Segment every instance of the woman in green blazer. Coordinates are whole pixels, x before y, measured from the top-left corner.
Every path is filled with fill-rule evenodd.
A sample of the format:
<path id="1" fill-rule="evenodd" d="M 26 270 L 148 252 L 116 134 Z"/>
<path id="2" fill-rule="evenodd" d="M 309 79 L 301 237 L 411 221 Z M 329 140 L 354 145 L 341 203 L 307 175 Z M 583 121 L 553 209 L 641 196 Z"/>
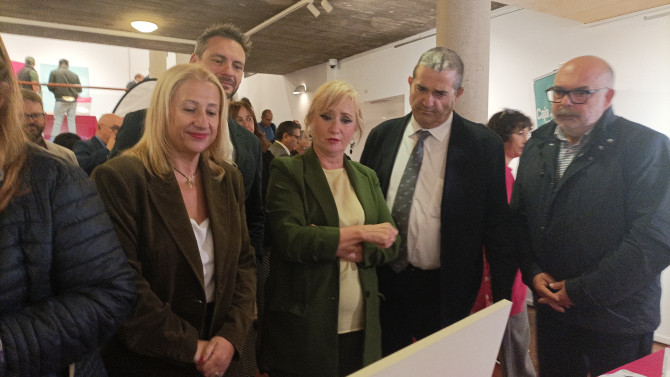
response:
<path id="1" fill-rule="evenodd" d="M 313 136 L 313 147 L 301 156 L 277 158 L 272 162 L 267 195 L 267 211 L 273 240 L 270 272 L 266 286 L 266 304 L 261 333 L 261 366 L 268 369 L 270 377 L 299 376 L 345 376 L 381 358 L 381 333 L 378 314 L 380 298 L 377 284 L 376 267 L 397 257 L 399 240 L 375 173 L 370 169 L 345 157 L 344 153 L 356 131 L 360 131 L 361 117 L 358 94 L 351 86 L 341 81 L 332 81 L 321 86 L 316 92 L 305 121 Z"/>
<path id="2" fill-rule="evenodd" d="M 194 376 L 217 377 L 233 375 L 254 313 L 255 291 L 255 260 L 245 221 L 243 182 L 239 171 L 230 163 L 226 119 L 227 104 L 223 90 L 215 76 L 196 63 L 174 66 L 161 76 L 154 91 L 143 137 L 134 148 L 96 168 L 93 177 L 130 263 L 134 269 L 138 295 L 135 307 L 113 341 L 104 349 L 103 357 L 110 376 Z"/>

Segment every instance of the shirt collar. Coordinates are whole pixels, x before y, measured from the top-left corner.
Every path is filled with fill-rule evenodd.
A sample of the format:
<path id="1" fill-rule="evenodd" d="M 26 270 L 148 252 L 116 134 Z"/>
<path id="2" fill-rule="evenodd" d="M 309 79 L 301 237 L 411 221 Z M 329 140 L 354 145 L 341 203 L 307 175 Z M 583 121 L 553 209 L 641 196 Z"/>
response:
<path id="1" fill-rule="evenodd" d="M 448 136 L 452 125 L 453 119 L 453 110 L 445 122 L 438 126 L 430 129 L 425 129 L 420 126 L 416 120 L 413 115 L 410 122 L 410 126 L 412 130 L 411 135 L 415 134 L 417 131 L 422 130 L 428 131 L 434 138 L 441 142 Z"/>
<path id="2" fill-rule="evenodd" d="M 277 140 L 275 140 L 275 142 L 282 146 L 290 156 L 291 152 L 284 144 Z"/>
<path id="3" fill-rule="evenodd" d="M 558 124 L 557 124 L 555 129 L 554 134 L 560 141 L 565 142 L 569 142 L 564 132 Z M 579 140 L 574 146 L 584 145 L 585 144 L 589 141 L 591 133 L 594 129 L 591 129 L 582 136 Z"/>

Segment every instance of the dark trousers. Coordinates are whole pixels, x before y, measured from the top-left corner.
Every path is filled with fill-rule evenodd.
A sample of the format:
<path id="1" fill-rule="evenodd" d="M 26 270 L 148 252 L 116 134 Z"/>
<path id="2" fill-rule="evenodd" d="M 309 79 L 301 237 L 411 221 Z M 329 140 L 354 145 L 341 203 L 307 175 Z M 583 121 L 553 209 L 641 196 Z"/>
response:
<path id="1" fill-rule="evenodd" d="M 364 331 L 356 331 L 338 335 L 338 376 L 342 377 L 347 376 L 363 368 L 363 357 Z M 268 374 L 271 377 L 307 377 L 275 369 L 271 369 Z M 324 374 L 332 375 L 333 373 L 330 371 Z"/>
<path id="2" fill-rule="evenodd" d="M 380 291 L 385 297 L 381 304 L 380 311 L 380 317 L 382 329 L 382 349 L 383 357 L 391 354 L 413 343 L 414 340 L 419 340 L 428 336 L 441 329 L 440 320 L 440 269 L 427 271 L 416 268 L 410 265 L 400 273 L 396 273 L 389 266 L 383 266 L 378 269 L 378 275 Z"/>
<path id="3" fill-rule="evenodd" d="M 537 336 L 540 377 L 584 377 L 590 372 L 591 376 L 598 376 L 616 368 L 650 354 L 653 342 L 653 332 L 638 334 L 607 333 L 591 330 L 556 319 L 555 314 L 548 312 L 553 309 L 540 304 L 537 311 Z"/>

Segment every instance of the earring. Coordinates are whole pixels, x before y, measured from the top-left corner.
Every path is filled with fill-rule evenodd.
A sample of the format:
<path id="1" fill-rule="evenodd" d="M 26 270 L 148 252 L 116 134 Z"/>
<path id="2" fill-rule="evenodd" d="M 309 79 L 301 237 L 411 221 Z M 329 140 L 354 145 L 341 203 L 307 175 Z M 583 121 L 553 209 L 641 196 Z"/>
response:
<path id="1" fill-rule="evenodd" d="M 353 148 L 355 147 L 356 143 L 352 140 L 350 144 L 350 154 L 354 153 L 353 152 Z"/>

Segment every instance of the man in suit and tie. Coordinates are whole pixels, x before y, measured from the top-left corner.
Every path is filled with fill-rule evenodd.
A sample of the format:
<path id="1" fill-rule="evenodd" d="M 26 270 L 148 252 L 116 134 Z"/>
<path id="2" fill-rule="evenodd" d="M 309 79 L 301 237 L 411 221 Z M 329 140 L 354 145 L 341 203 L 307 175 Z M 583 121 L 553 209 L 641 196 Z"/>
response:
<path id="1" fill-rule="evenodd" d="M 247 36 L 235 26 L 231 24 L 215 24 L 206 29 L 196 42 L 195 50 L 190 59 L 190 63 L 197 63 L 201 64 L 218 78 L 229 100 L 236 93 L 243 77 L 246 59 L 251 48 L 251 42 Z M 233 148 L 233 158 L 243 177 L 246 198 L 245 203 L 248 230 L 252 245 L 255 249 L 257 258 L 262 257 L 265 219 L 262 197 L 262 151 L 260 142 L 257 137 L 236 123 L 229 116 L 228 121 L 229 134 Z M 117 136 L 117 143 L 111 155 L 115 156 L 139 142 L 143 133 L 146 110 L 139 110 L 126 115 L 121 131 Z"/>
<path id="2" fill-rule="evenodd" d="M 276 128 L 276 138 L 275 140 L 268 149 L 274 157 L 290 156 L 292 151 L 296 148 L 301 136 L 300 131 L 302 127 L 293 121 L 284 121 Z"/>
<path id="3" fill-rule="evenodd" d="M 508 241 L 509 210 L 506 197 L 504 153 L 502 140 L 485 126 L 465 119 L 453 111 L 456 100 L 462 94 L 463 62 L 454 51 L 440 46 L 423 53 L 409 80 L 411 113 L 404 117 L 385 121 L 370 132 L 360 161 L 375 170 L 402 238 L 400 257 L 394 262 L 378 270 L 380 290 L 386 299 L 381 307 L 383 353 L 388 355 L 469 315 L 478 292 L 482 278 L 484 246 L 491 266 L 493 299 L 509 298 L 517 264 Z"/>
<path id="4" fill-rule="evenodd" d="M 122 118 L 114 114 L 103 114 L 98 121 L 95 135 L 89 140 L 78 141 L 74 144 L 73 149 L 80 167 L 90 176 L 95 167 L 107 161 L 111 150 L 115 143 L 116 135 L 122 124 Z"/>

